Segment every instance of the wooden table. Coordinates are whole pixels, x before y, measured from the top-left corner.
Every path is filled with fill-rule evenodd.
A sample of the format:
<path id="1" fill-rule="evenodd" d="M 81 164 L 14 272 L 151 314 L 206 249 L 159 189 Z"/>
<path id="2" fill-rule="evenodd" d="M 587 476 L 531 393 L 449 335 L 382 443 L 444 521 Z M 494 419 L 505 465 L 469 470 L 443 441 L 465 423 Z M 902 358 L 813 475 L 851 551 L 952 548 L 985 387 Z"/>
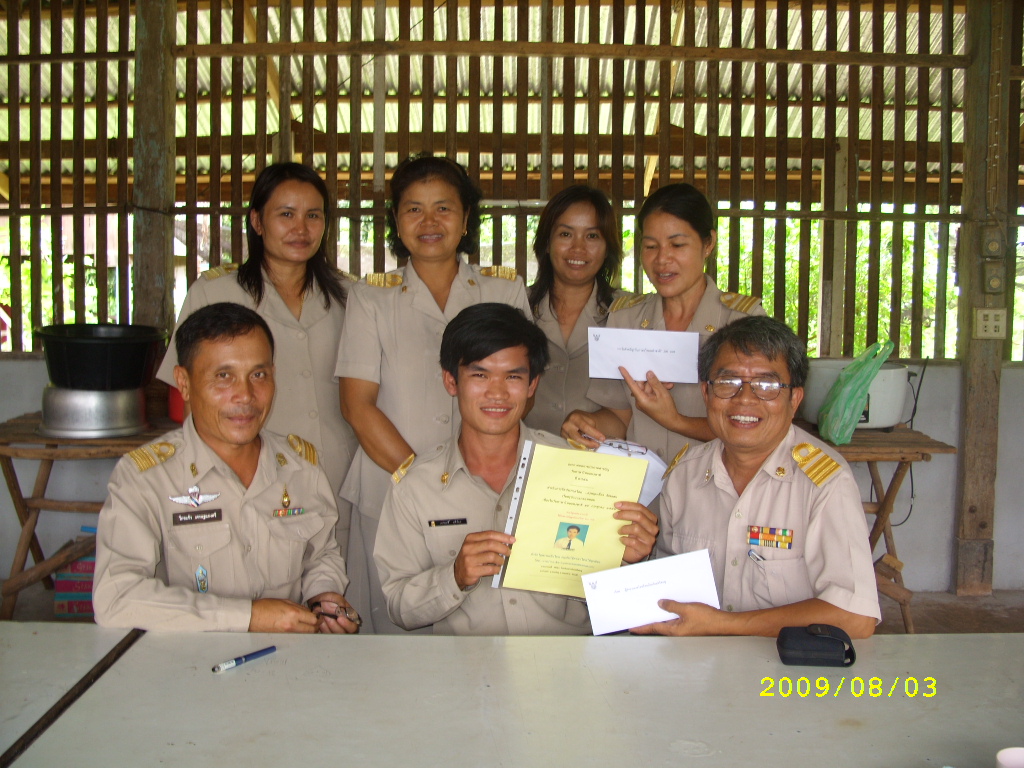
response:
<path id="1" fill-rule="evenodd" d="M 909 634 L 914 632 L 910 606 L 912 592 L 905 587 L 902 572 L 903 564 L 899 561 L 890 520 L 898 492 L 912 464 L 921 461 L 930 461 L 933 454 L 956 454 L 955 447 L 934 439 L 923 433 L 904 427 L 897 427 L 889 430 L 871 429 L 855 429 L 850 443 L 835 448 L 849 462 L 863 462 L 867 464 L 876 501 L 864 503 L 865 512 L 876 515 L 869 537 L 872 553 L 881 537 L 885 542 L 886 554 L 876 562 L 875 567 L 879 592 L 899 602 L 905 629 Z M 878 466 L 879 462 L 894 462 L 896 465 L 887 485 L 883 481 Z M 813 425 L 800 423 L 801 427 L 820 437 Z"/>
<path id="2" fill-rule="evenodd" d="M 4 764 L 9 750 L 47 714 L 102 662 L 128 633 L 124 630 L 103 629 L 90 624 L 32 623 L 6 622 L 0 624 L 0 753 L 0 765 Z"/>
<path id="3" fill-rule="evenodd" d="M 125 437 L 82 439 L 46 437 L 40 435 L 41 414 L 37 412 L 18 417 L 0 424 L 0 464 L 21 528 L 9 579 L 3 582 L 0 620 L 12 619 L 18 593 L 22 589 L 41 580 L 45 581 L 47 588 L 52 588 L 51 574 L 70 562 L 93 551 L 96 537 L 90 536 L 63 548 L 49 558 L 45 557 L 34 533 L 41 510 L 73 512 L 99 512 L 103 501 L 71 501 L 46 498 L 46 491 L 54 461 L 71 461 L 118 458 L 131 450 L 152 441 L 178 425 L 168 420 L 159 421 L 141 434 Z M 13 465 L 13 459 L 34 459 L 40 462 L 30 497 L 24 496 Z M 26 570 L 25 566 L 30 552 L 36 565 Z"/>
<path id="4" fill-rule="evenodd" d="M 773 638 L 312 636 L 148 632 L 21 756 L 14 768 L 38 766 L 248 766 L 534 766 L 761 766 L 941 766 L 991 768 L 998 748 L 1024 743 L 1024 635 L 889 635 L 857 642 L 858 659 L 853 669 L 786 667 L 778 659 Z M 220 675 L 210 672 L 214 664 L 274 643 L 278 652 Z"/>

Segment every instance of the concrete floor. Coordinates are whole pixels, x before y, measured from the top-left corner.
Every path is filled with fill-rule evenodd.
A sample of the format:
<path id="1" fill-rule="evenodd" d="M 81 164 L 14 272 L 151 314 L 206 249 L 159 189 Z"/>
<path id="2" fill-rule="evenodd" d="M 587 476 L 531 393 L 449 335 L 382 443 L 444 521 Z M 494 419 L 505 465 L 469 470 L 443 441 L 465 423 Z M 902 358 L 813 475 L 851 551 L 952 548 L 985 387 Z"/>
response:
<path id="1" fill-rule="evenodd" d="M 987 597 L 958 597 L 949 593 L 915 593 L 911 609 L 916 632 L 921 634 L 948 633 L 1024 632 L 1024 591 L 997 591 Z M 53 593 L 36 584 L 20 593 L 14 619 L 20 621 L 53 621 Z M 895 602 L 883 597 L 881 601 L 883 620 L 876 632 L 884 634 L 903 633 L 904 629 L 899 607 Z"/>

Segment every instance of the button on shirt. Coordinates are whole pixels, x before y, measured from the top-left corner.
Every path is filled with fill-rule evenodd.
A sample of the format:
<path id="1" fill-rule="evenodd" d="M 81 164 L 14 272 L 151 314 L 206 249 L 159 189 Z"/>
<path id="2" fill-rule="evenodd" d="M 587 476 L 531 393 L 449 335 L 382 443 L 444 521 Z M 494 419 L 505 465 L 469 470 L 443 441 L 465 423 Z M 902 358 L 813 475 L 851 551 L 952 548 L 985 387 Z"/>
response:
<path id="1" fill-rule="evenodd" d="M 384 503 L 374 554 L 392 620 L 406 630 L 431 625 L 435 634 L 474 635 L 525 635 L 590 634 L 590 625 L 585 603 L 564 597 L 492 587 L 490 576 L 463 592 L 455 581 L 454 562 L 467 534 L 489 530 L 503 531 L 512 494 L 515 475 L 514 467 L 500 495 L 496 493 L 481 479 L 468 472 L 456 438 L 452 438 L 436 456 L 416 461 L 402 480 L 391 488 Z M 519 452 L 527 438 L 541 444 L 565 448 L 565 440 L 521 425 Z M 430 526 L 430 521 L 463 519 L 468 523 Z"/>
<path id="2" fill-rule="evenodd" d="M 658 557 L 709 549 L 715 581 L 723 610 L 743 611 L 783 606 L 815 597 L 850 612 L 881 619 L 865 517 L 859 491 L 848 464 L 833 449 L 793 425 L 739 497 L 722 461 L 722 443 L 718 439 L 690 450 L 668 477 L 661 499 L 661 531 L 657 546 Z M 822 456 L 837 463 L 837 471 L 817 486 L 794 459 L 794 448 L 803 444 L 823 452 Z M 791 530 L 792 549 L 750 543 L 749 526 Z M 750 550 L 763 560 L 751 558 Z"/>
<path id="3" fill-rule="evenodd" d="M 261 433 L 262 444 L 256 474 L 246 489 L 232 470 L 199 438 L 189 417 L 182 428 L 162 437 L 164 455 L 173 445 L 174 455 L 141 471 L 130 455 L 121 458 L 112 475 L 107 499 L 99 516 L 94 602 L 98 624 L 109 626 L 172 630 L 247 631 L 252 599 L 281 598 L 298 602 L 327 591 L 343 593 L 348 583 L 334 531 L 338 512 L 325 474 L 298 455 L 285 438 L 266 431 Z M 186 497 L 195 485 L 203 495 L 219 494 L 195 506 L 170 497 Z M 181 513 L 215 513 L 220 519 L 182 524 Z M 275 510 L 282 508 L 286 486 L 290 509 L 302 508 L 302 513 L 276 517 Z"/>

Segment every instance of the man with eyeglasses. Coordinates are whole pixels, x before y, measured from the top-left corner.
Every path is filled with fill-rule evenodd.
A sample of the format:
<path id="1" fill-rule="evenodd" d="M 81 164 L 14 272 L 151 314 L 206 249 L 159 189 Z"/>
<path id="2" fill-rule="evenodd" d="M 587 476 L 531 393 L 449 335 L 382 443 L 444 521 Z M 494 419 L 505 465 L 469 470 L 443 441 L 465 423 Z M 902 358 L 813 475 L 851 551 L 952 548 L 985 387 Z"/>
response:
<path id="1" fill-rule="evenodd" d="M 717 439 L 688 451 L 670 473 L 661 497 L 661 532 L 657 547 L 659 557 L 709 548 L 722 610 L 701 604 L 662 600 L 660 606 L 680 618 L 633 629 L 638 634 L 776 636 L 782 627 L 820 623 L 838 626 L 854 638 L 870 636 L 880 616 L 867 529 L 859 491 L 849 467 L 836 450 L 791 423 L 802 399 L 808 364 L 804 343 L 783 323 L 768 317 L 747 317 L 721 328 L 699 351 L 698 371 L 711 429 Z"/>

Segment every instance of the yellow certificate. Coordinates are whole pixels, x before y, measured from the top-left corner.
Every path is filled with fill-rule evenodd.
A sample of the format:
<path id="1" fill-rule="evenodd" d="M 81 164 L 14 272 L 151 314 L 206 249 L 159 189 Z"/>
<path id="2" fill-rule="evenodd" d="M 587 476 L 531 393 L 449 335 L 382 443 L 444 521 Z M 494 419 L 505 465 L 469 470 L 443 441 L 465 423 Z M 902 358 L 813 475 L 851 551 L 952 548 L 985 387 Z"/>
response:
<path id="1" fill-rule="evenodd" d="M 517 537 L 505 567 L 491 585 L 584 598 L 582 575 L 620 566 L 624 550 L 617 530 L 627 523 L 613 518 L 615 501 L 636 501 L 639 497 L 648 465 L 643 459 L 546 446 L 527 441 L 520 462 L 506 532 Z"/>

